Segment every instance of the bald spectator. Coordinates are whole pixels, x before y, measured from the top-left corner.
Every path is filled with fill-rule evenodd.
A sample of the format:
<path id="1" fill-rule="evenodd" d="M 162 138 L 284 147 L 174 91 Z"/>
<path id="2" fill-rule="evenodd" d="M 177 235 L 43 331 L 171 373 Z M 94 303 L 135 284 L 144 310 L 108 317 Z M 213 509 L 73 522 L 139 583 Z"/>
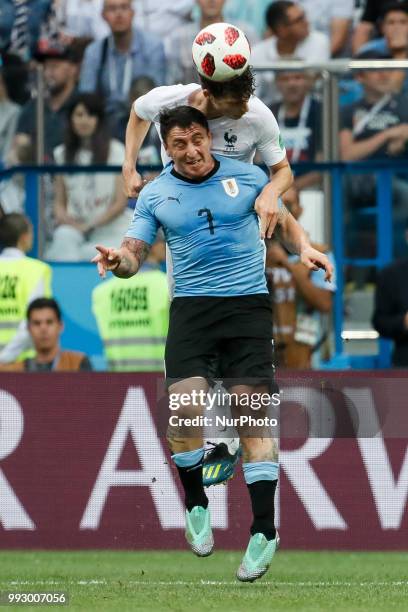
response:
<path id="1" fill-rule="evenodd" d="M 203 28 L 213 23 L 222 22 L 226 20 L 223 12 L 225 0 L 196 0 L 196 4 L 199 10 L 199 18 L 192 22 L 182 26 L 176 30 L 173 34 L 167 37 L 166 46 L 168 69 L 168 84 L 199 82 L 198 74 L 191 60 L 191 50 L 194 39 L 198 32 Z M 235 25 L 244 31 L 252 46 L 259 40 L 257 35 L 251 26 L 245 22 L 237 21 L 233 21 Z"/>
<path id="2" fill-rule="evenodd" d="M 105 97 L 107 109 L 114 130 L 124 115 L 128 116 L 128 98 L 132 81 L 141 76 L 150 76 L 156 85 L 162 85 L 165 81 L 166 65 L 163 45 L 160 39 L 146 31 L 132 25 L 134 14 L 131 0 L 105 0 L 102 14 L 110 29 L 110 35 L 92 43 L 86 49 L 82 65 L 79 88 L 81 92 L 92 92 L 99 93 Z"/>
<path id="3" fill-rule="evenodd" d="M 280 59 L 296 58 L 314 62 L 322 62 L 330 58 L 330 45 L 328 37 L 322 33 L 311 29 L 304 9 L 298 4 L 289 0 L 278 0 L 270 5 L 266 14 L 266 21 L 273 35 L 257 44 L 253 49 L 251 61 L 255 68 L 259 65 L 266 65 L 271 62 L 275 62 Z M 273 85 L 274 79 L 273 72 L 257 72 L 257 95 L 267 104 L 273 103 L 276 99 L 276 92 Z"/>

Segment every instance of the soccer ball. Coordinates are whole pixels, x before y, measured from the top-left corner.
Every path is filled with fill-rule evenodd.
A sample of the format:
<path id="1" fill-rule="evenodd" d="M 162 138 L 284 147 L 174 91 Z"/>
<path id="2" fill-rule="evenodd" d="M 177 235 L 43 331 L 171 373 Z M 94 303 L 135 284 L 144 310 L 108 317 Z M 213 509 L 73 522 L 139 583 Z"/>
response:
<path id="1" fill-rule="evenodd" d="M 208 26 L 201 30 L 197 35 L 193 43 L 192 50 L 193 61 L 200 75 L 208 79 L 215 81 L 226 81 L 234 78 L 240 75 L 247 69 L 250 58 L 250 46 L 248 40 L 243 32 L 235 26 L 228 23 L 216 23 Z"/>

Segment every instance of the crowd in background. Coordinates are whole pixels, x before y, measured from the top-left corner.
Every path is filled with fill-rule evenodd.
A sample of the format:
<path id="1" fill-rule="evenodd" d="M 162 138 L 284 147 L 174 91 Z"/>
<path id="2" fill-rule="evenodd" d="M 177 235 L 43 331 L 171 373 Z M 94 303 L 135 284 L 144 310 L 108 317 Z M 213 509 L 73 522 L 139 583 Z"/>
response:
<path id="1" fill-rule="evenodd" d="M 359 0 L 194 0 L 0 0 L 0 163 L 5 167 L 38 162 L 37 106 L 38 84 L 35 68 L 41 67 L 45 86 L 43 162 L 47 164 L 122 165 L 126 125 L 133 100 L 156 86 L 199 81 L 191 60 L 191 44 L 198 30 L 217 21 L 229 21 L 244 30 L 251 44 L 253 66 L 294 58 L 319 63 L 331 58 L 408 59 L 408 3 L 404 1 Z M 89 260 L 96 241 L 119 243 L 131 215 L 119 174 L 99 173 L 62 175 L 45 183 L 46 217 L 46 258 L 50 260 Z M 363 70 L 351 73 L 341 81 L 339 155 L 345 161 L 407 158 L 408 132 L 408 72 L 403 70 Z M 291 163 L 318 161 L 322 159 L 322 106 L 318 74 L 311 71 L 256 72 L 257 95 L 275 112 Z M 373 226 L 359 223 L 359 211 L 375 200 L 375 177 L 364 175 L 345 182 L 346 210 L 354 234 L 349 232 L 349 248 L 356 256 L 373 254 Z M 399 174 L 393 178 L 393 210 L 396 257 L 405 253 L 406 245 L 403 230 L 407 216 L 408 175 Z M 24 212 L 25 189 L 22 175 L 16 174 L 0 182 L 0 199 L 5 213 Z M 138 161 L 145 166 L 160 166 L 160 143 L 154 131 L 149 132 Z M 322 190 L 322 176 L 316 172 L 297 170 L 294 185 L 300 193 Z"/>

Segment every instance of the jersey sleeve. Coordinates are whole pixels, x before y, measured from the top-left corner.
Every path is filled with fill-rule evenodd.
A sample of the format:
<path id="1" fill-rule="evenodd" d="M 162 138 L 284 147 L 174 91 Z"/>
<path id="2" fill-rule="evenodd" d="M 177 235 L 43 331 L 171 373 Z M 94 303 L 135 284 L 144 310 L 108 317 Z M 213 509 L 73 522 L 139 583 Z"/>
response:
<path id="1" fill-rule="evenodd" d="M 138 198 L 131 223 L 126 234 L 126 237 L 142 240 L 151 245 L 154 241 L 159 227 L 159 223 L 149 206 L 148 197 L 142 193 Z"/>
<path id="2" fill-rule="evenodd" d="M 286 156 L 286 152 L 281 134 L 276 120 L 270 109 L 260 100 L 256 98 L 257 130 L 257 140 L 256 138 L 257 149 L 266 165 L 270 167 L 284 160 Z"/>
<path id="3" fill-rule="evenodd" d="M 189 86 L 178 84 L 176 85 L 156 87 L 144 95 L 136 99 L 133 105 L 133 109 L 137 116 L 144 120 L 153 121 L 157 121 L 161 110 L 166 107 L 173 107 L 185 103 L 185 98 L 190 92 L 199 87 L 199 85 L 193 84 Z"/>

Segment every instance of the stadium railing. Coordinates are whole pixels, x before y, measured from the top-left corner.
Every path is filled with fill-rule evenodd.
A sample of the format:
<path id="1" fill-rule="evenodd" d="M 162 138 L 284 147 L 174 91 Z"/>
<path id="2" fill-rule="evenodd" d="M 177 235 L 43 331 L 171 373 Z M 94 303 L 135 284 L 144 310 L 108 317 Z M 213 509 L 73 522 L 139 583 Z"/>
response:
<path id="1" fill-rule="evenodd" d="M 330 209 L 331 227 L 331 243 L 337 267 L 337 291 L 334 297 L 333 323 L 334 331 L 334 354 L 328 367 L 339 368 L 390 367 L 390 342 L 380 339 L 378 356 L 346 356 L 344 350 L 344 306 L 345 266 L 382 268 L 392 260 L 392 201 L 391 182 L 393 173 L 406 170 L 406 163 L 394 161 L 389 163 L 381 162 L 355 162 L 351 163 L 331 162 L 293 164 L 294 169 L 313 170 L 330 175 L 331 188 L 330 199 L 331 207 L 325 204 L 326 212 Z M 377 203 L 372 209 L 376 217 L 377 255 L 373 258 L 352 258 L 345 255 L 344 225 L 343 177 L 347 174 L 375 173 L 377 176 Z M 19 166 L 0 171 L 0 181 L 7 179 L 15 173 L 24 174 L 26 195 L 25 210 L 32 220 L 35 230 L 35 239 L 32 251 L 32 256 L 41 256 L 43 251 L 41 247 L 42 223 L 43 215 L 40 196 L 40 176 L 66 173 L 121 172 L 120 166 Z"/>

